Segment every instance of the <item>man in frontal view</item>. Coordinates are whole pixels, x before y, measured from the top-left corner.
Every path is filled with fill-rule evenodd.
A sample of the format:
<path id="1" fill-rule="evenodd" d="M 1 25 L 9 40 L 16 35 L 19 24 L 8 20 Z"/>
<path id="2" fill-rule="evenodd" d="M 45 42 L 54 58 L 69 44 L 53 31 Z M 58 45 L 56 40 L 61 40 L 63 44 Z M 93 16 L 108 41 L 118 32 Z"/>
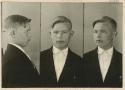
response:
<path id="1" fill-rule="evenodd" d="M 20 15 L 9 15 L 5 20 L 5 28 L 9 34 L 9 35 L 11 39 L 10 43 L 8 44 L 7 48 L 3 57 L 2 64 L 2 87 L 12 88 L 13 87 L 19 88 L 24 87 L 36 87 L 38 84 L 39 76 L 37 71 L 33 63 L 32 63 L 30 58 L 26 52 L 25 53 L 24 46 L 25 48 L 31 39 L 30 32 L 31 30 L 30 25 L 31 19 L 28 18 L 24 16 Z"/>
<path id="2" fill-rule="evenodd" d="M 41 86 L 46 87 L 73 87 L 77 86 L 79 82 L 78 83 L 79 78 L 79 74 L 81 58 L 70 50 L 68 46 L 70 40 L 74 33 L 72 29 L 72 25 L 71 20 L 64 16 L 57 16 L 54 20 L 51 26 L 51 29 L 50 33 L 53 45 L 51 48 L 41 52 L 40 59 L 40 70 Z"/>
<path id="3" fill-rule="evenodd" d="M 93 22 L 93 34 L 94 40 L 97 46 L 97 48 L 83 55 L 84 63 L 85 78 L 86 86 L 91 87 L 122 87 L 122 54 L 117 51 L 113 45 L 113 41 L 117 34 L 117 24 L 115 20 L 110 17 L 106 16 L 105 16 L 100 19 Z"/>

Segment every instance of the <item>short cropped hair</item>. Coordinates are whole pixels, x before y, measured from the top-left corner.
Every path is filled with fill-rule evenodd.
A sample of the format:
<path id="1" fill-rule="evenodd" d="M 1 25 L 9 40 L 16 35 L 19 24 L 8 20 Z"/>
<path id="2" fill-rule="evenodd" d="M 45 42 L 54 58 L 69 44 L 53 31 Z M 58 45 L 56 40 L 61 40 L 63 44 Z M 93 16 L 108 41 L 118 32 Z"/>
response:
<path id="1" fill-rule="evenodd" d="M 7 29 L 10 28 L 14 28 L 18 26 L 16 25 L 25 25 L 27 23 L 31 22 L 31 19 L 28 18 L 24 16 L 20 15 L 12 15 L 8 16 L 5 20 L 5 26 L 3 26 Z"/>
<path id="2" fill-rule="evenodd" d="M 107 22 L 111 24 L 112 28 L 114 28 L 115 32 L 117 28 L 117 22 L 112 18 L 108 16 L 105 16 L 100 19 L 93 22 L 93 29 L 95 25 L 95 24 L 99 23 L 103 23 Z"/>
<path id="3" fill-rule="evenodd" d="M 55 25 L 59 23 L 65 23 L 69 24 L 69 28 L 71 31 L 72 27 L 72 23 L 70 19 L 64 16 L 57 16 L 54 20 L 51 26 L 53 29 Z"/>

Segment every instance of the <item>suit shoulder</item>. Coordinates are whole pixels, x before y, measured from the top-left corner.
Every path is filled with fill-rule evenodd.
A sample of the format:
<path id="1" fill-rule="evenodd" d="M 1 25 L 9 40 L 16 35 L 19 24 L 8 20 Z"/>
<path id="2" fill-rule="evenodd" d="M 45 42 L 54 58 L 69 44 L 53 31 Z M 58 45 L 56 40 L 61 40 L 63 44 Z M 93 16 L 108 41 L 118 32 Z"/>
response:
<path id="1" fill-rule="evenodd" d="M 116 54 L 120 56 L 122 56 L 122 53 L 118 52 L 120 51 L 115 50 Z"/>
<path id="2" fill-rule="evenodd" d="M 82 55 L 85 57 L 85 56 L 89 56 L 95 54 L 96 52 L 96 50 L 93 50 L 89 51 Z"/>
<path id="3" fill-rule="evenodd" d="M 95 48 L 94 50 L 92 50 L 84 54 L 83 55 L 83 59 L 84 63 L 88 63 L 96 61 L 94 60 L 97 59 L 98 56 L 97 51 Z"/>
<path id="4" fill-rule="evenodd" d="M 48 55 L 46 54 L 50 53 L 50 49 L 46 49 L 46 50 L 40 52 L 40 55 Z"/>
<path id="5" fill-rule="evenodd" d="M 40 61 L 43 62 L 47 62 L 51 57 L 52 59 L 52 53 L 51 49 L 46 49 L 48 50 L 41 51 L 40 54 Z"/>
<path id="6" fill-rule="evenodd" d="M 78 59 L 81 60 L 82 58 L 78 55 L 75 53 L 71 51 L 68 53 L 72 53 L 71 54 L 74 59 Z"/>
<path id="7" fill-rule="evenodd" d="M 68 58 L 70 62 L 73 69 L 77 71 L 76 72 L 80 69 L 82 68 L 82 58 L 78 55 L 70 50 L 68 53 L 67 60 Z"/>
<path id="8" fill-rule="evenodd" d="M 122 61 L 122 53 L 121 53 L 116 50 L 114 50 L 114 57 Z"/>

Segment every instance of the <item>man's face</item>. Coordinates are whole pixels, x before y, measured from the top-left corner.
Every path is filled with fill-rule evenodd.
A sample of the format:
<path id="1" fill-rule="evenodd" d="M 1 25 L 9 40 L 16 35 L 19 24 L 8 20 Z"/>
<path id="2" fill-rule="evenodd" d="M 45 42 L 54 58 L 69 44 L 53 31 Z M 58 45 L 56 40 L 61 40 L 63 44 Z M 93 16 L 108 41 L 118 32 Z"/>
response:
<path id="1" fill-rule="evenodd" d="M 15 42 L 15 43 L 21 46 L 21 47 L 25 47 L 29 42 L 31 40 L 30 31 L 31 31 L 30 24 L 28 22 L 27 24 L 19 26 L 19 28 L 18 26 L 16 31 L 15 29 L 15 36 L 14 34 Z"/>
<path id="2" fill-rule="evenodd" d="M 96 23 L 94 27 L 94 33 L 93 34 L 95 42 L 98 46 L 104 49 L 110 49 L 108 48 L 112 47 L 113 42 L 113 38 L 114 38 L 116 33 L 115 32 L 112 27 L 110 23 L 105 23 L 107 22 L 103 23 L 99 22 L 100 23 Z"/>
<path id="3" fill-rule="evenodd" d="M 55 24 L 55 25 L 52 29 L 50 33 L 51 33 L 51 36 L 53 44 L 55 47 L 61 50 L 65 49 L 68 45 L 69 41 L 73 34 L 73 31 L 69 29 L 68 23 L 59 23 Z"/>

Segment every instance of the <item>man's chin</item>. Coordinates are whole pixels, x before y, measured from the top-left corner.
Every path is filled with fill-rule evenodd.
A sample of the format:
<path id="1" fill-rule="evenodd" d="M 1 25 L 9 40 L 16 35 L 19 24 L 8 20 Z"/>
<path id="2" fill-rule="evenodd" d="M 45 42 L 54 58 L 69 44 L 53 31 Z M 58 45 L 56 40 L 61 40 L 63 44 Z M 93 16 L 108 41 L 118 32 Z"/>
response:
<path id="1" fill-rule="evenodd" d="M 55 47 L 61 50 L 65 49 L 67 47 L 62 46 L 64 47 L 61 46 L 57 46 L 59 47 Z"/>
<path id="2" fill-rule="evenodd" d="M 99 44 L 97 44 L 98 47 L 103 48 L 104 48 L 104 46 Z"/>

